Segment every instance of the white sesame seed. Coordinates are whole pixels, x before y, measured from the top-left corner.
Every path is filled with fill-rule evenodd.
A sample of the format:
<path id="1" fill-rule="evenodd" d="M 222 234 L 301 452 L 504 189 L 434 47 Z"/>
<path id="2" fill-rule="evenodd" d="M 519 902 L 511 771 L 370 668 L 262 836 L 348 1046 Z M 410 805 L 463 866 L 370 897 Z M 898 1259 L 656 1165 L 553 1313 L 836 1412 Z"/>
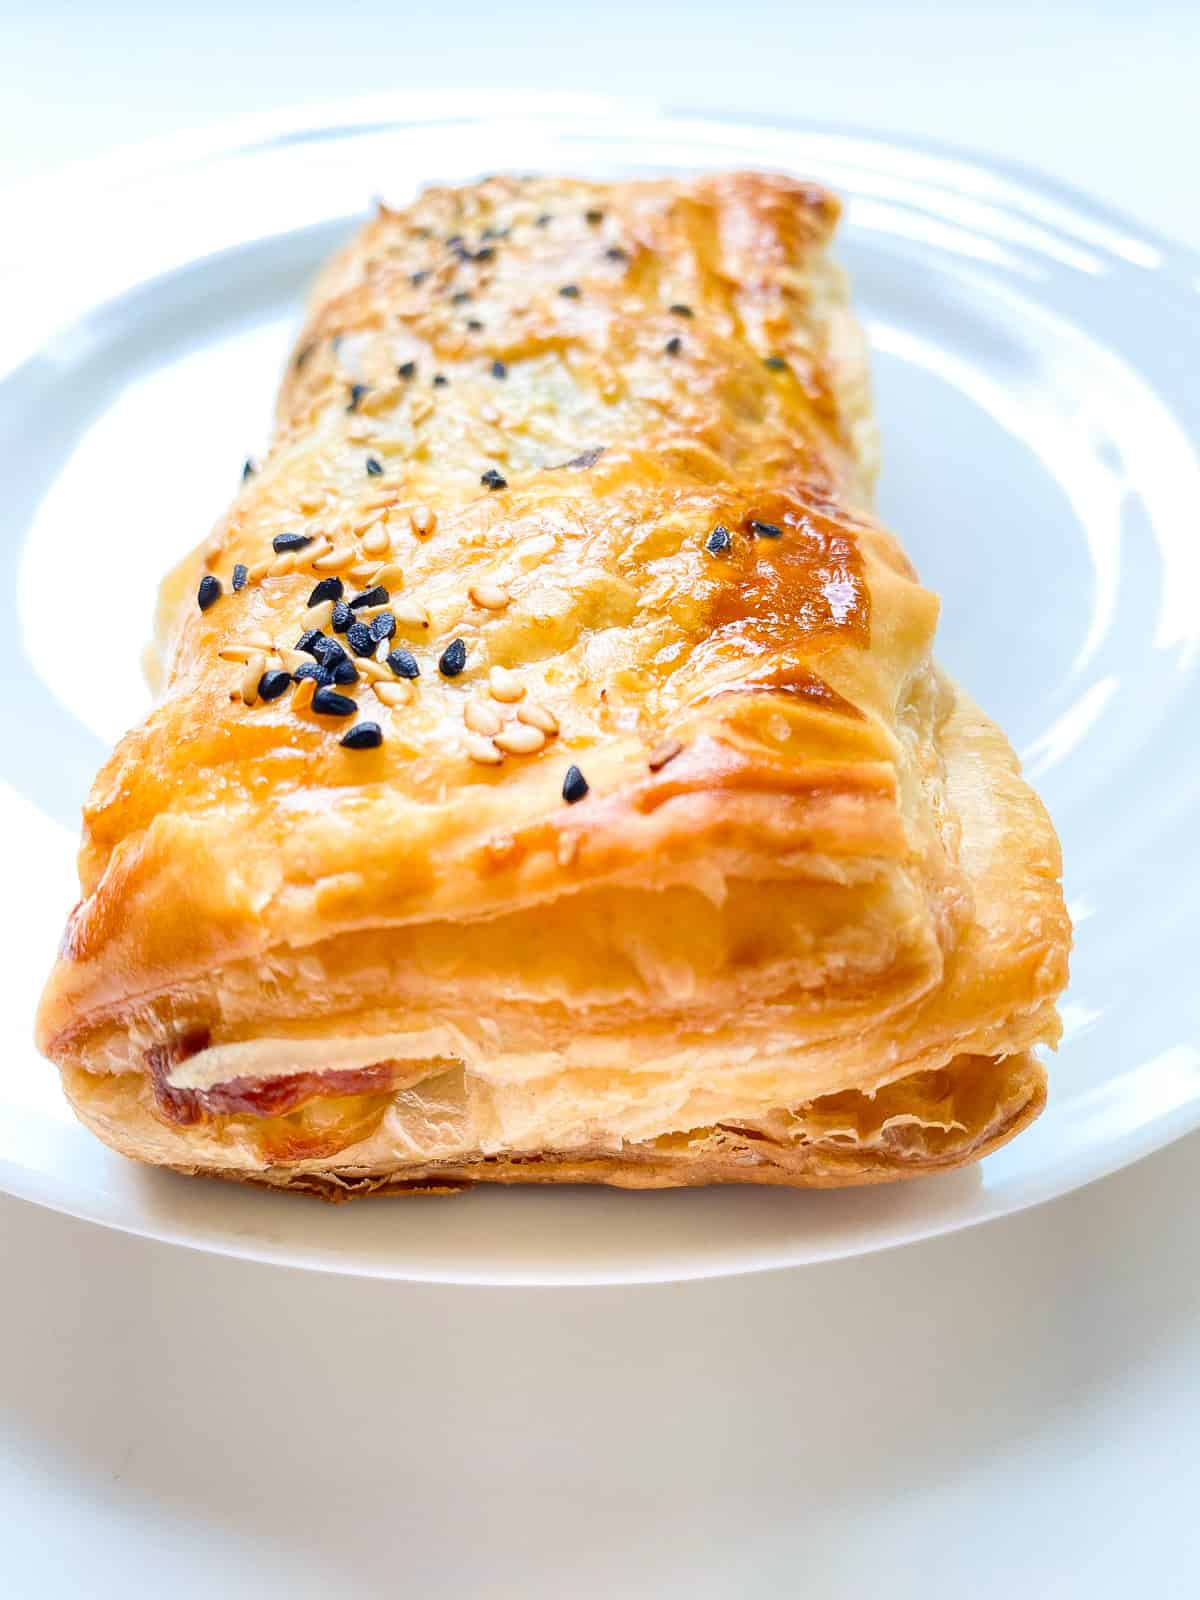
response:
<path id="1" fill-rule="evenodd" d="M 495 742 L 500 749 L 515 754 L 532 754 L 542 749 L 546 742 L 546 734 L 539 728 L 522 723 L 514 723 L 495 736 Z"/>
<path id="2" fill-rule="evenodd" d="M 431 396 L 421 396 L 412 400 L 409 410 L 411 419 L 414 423 L 418 424 L 424 421 L 433 413 L 435 406 Z"/>
<path id="3" fill-rule="evenodd" d="M 683 743 L 676 739 L 669 739 L 662 742 L 651 751 L 647 758 L 647 764 L 651 771 L 658 771 L 683 750 Z"/>
<path id="4" fill-rule="evenodd" d="M 555 549 L 555 540 L 552 534 L 544 533 L 531 537 L 520 544 L 513 553 L 521 569 L 527 571 L 538 564 Z"/>
<path id="5" fill-rule="evenodd" d="M 299 497 L 298 506 L 301 513 L 305 515 L 312 515 L 324 509 L 327 503 L 327 494 L 323 491 L 307 493 Z"/>
<path id="6" fill-rule="evenodd" d="M 308 608 L 304 613 L 301 620 L 303 630 L 319 629 L 323 630 L 331 621 L 333 608 L 333 600 L 326 600 Z"/>
<path id="7" fill-rule="evenodd" d="M 356 658 L 355 664 L 362 677 L 369 681 L 381 681 L 391 676 L 390 670 L 370 656 L 362 658 Z"/>
<path id="8" fill-rule="evenodd" d="M 555 735 L 559 730 L 559 723 L 552 711 L 536 702 L 528 702 L 519 708 L 517 715 L 519 721 L 539 729 L 547 735 Z"/>
<path id="9" fill-rule="evenodd" d="M 289 575 L 296 570 L 297 560 L 297 552 L 285 551 L 277 556 L 271 563 L 269 570 L 269 576 L 275 577 Z"/>
<path id="10" fill-rule="evenodd" d="M 410 513 L 410 522 L 414 533 L 419 536 L 426 536 L 432 533 L 436 525 L 436 515 L 432 509 L 424 505 L 418 505 L 413 507 Z"/>
<path id="11" fill-rule="evenodd" d="M 307 709 L 311 702 L 317 686 L 315 679 L 311 678 L 304 678 L 297 683 L 292 694 L 291 703 L 293 711 L 301 711 Z"/>
<path id="12" fill-rule="evenodd" d="M 371 586 L 381 585 L 391 590 L 397 589 L 403 585 L 404 577 L 404 570 L 400 564 L 392 562 L 381 566 L 371 574 Z"/>
<path id="13" fill-rule="evenodd" d="M 500 412 L 493 403 L 488 402 L 481 406 L 479 413 L 480 419 L 484 422 L 490 424 L 497 424 L 500 420 Z"/>
<path id="14" fill-rule="evenodd" d="M 470 598 L 475 605 L 485 609 L 499 611 L 511 604 L 512 596 L 509 590 L 501 585 L 484 583 L 471 586 L 469 593 Z"/>
<path id="15" fill-rule="evenodd" d="M 525 688 L 515 673 L 501 666 L 493 666 L 489 673 L 489 692 L 494 699 L 503 703 L 514 703 L 524 696 Z"/>
<path id="16" fill-rule="evenodd" d="M 247 582 L 257 582 L 262 580 L 270 570 L 272 563 L 268 559 L 254 564 L 248 567 Z"/>
<path id="17" fill-rule="evenodd" d="M 399 625 L 411 627 L 422 627 L 427 628 L 429 624 L 429 616 L 424 607 L 418 601 L 406 599 L 396 603 L 391 608 Z"/>
<path id="18" fill-rule="evenodd" d="M 480 735 L 468 732 L 466 739 L 467 752 L 471 760 L 483 765 L 498 765 L 503 761 L 503 755 L 491 740 Z"/>
<path id="19" fill-rule="evenodd" d="M 346 433 L 349 441 L 355 443 L 364 443 L 371 437 L 371 430 L 366 421 L 361 418 L 357 418 L 347 425 Z"/>
<path id="20" fill-rule="evenodd" d="M 469 729 L 481 735 L 489 737 L 499 733 L 503 725 L 501 716 L 490 704 L 478 701 L 469 701 L 464 709 L 464 722 Z"/>
<path id="21" fill-rule="evenodd" d="M 397 708 L 411 703 L 414 695 L 413 685 L 407 681 L 374 681 L 371 686 L 374 693 L 381 702 L 391 708 Z"/>
<path id="22" fill-rule="evenodd" d="M 313 658 L 307 654 L 291 648 L 285 648 L 278 651 L 284 669 L 293 674 L 302 666 L 306 664 L 311 664 Z"/>
<path id="23" fill-rule="evenodd" d="M 557 859 L 560 866 L 565 867 L 571 865 L 577 855 L 579 843 L 578 836 L 574 831 L 561 833 L 558 840 Z"/>
<path id="24" fill-rule="evenodd" d="M 251 658 L 241 679 L 240 688 L 241 698 L 246 705 L 251 706 L 257 701 L 258 684 L 266 668 L 264 655 L 257 654 Z"/>

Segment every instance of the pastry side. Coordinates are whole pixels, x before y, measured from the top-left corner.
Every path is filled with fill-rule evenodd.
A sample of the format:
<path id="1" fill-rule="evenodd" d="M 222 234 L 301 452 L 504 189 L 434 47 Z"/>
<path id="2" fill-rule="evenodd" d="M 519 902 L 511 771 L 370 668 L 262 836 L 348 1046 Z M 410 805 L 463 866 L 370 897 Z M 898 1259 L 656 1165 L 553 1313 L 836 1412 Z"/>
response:
<path id="1" fill-rule="evenodd" d="M 870 509 L 876 454 L 863 345 L 829 248 L 837 204 L 817 188 L 759 173 L 603 186 L 540 178 L 427 192 L 407 212 L 384 211 L 324 272 L 282 388 L 274 444 L 209 540 L 165 582 L 159 617 L 161 698 L 101 772 L 85 813 L 81 890 L 39 1014 L 39 1036 L 82 1119 L 116 1149 L 153 1163 L 332 1195 L 506 1181 L 842 1183 L 880 1181 L 973 1160 L 1037 1115 L 1046 1090 L 1032 1047 L 1056 1040 L 1069 941 L 1055 832 L 1000 733 L 932 662 L 937 604 Z M 322 710 L 332 692 L 352 703 L 344 718 Z"/>

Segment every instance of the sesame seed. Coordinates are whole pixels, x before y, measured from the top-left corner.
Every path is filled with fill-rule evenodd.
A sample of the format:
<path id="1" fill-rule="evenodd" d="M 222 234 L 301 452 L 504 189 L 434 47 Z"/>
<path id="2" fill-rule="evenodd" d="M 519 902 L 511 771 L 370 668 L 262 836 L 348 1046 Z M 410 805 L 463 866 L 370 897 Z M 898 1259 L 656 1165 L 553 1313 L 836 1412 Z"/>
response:
<path id="1" fill-rule="evenodd" d="M 466 736 L 466 744 L 467 752 L 471 760 L 479 764 L 488 765 L 499 765 L 503 760 L 503 755 L 489 739 L 469 731 Z"/>
<path id="2" fill-rule="evenodd" d="M 529 702 L 520 706 L 517 713 L 518 721 L 539 729 L 545 734 L 554 736 L 559 730 L 559 723 L 553 712 L 536 702 Z"/>
<path id="3" fill-rule="evenodd" d="M 488 424 L 497 424 L 500 420 L 501 414 L 495 406 L 490 403 L 486 403 L 481 406 L 479 413 L 480 420 Z"/>
<path id="4" fill-rule="evenodd" d="M 378 524 L 367 531 L 362 538 L 362 548 L 365 553 L 371 555 L 382 555 L 388 553 L 392 544 L 386 525 Z"/>
<path id="5" fill-rule="evenodd" d="M 358 681 L 359 674 L 353 662 L 347 656 L 343 655 L 331 663 L 326 663 L 332 682 L 337 685 L 347 686 Z"/>
<path id="6" fill-rule="evenodd" d="M 658 771 L 680 753 L 684 747 L 678 739 L 667 739 L 654 748 L 647 757 L 647 765 L 651 771 Z"/>
<path id="7" fill-rule="evenodd" d="M 322 634 L 314 643 L 312 652 L 316 659 L 324 665 L 331 667 L 336 663 L 347 658 L 345 649 L 339 641 Z"/>
<path id="8" fill-rule="evenodd" d="M 200 580 L 197 596 L 199 608 L 203 612 L 208 610 L 222 594 L 222 586 L 219 579 L 209 573 Z"/>
<path id="9" fill-rule="evenodd" d="M 518 722 L 509 726 L 494 736 L 495 742 L 500 749 L 513 754 L 534 754 L 546 745 L 546 734 L 540 729 L 534 726 Z"/>
<path id="10" fill-rule="evenodd" d="M 495 255 L 495 250 L 493 246 L 489 245 L 485 245 L 475 250 L 473 258 L 477 262 L 486 262 L 492 260 Z"/>
<path id="11" fill-rule="evenodd" d="M 514 672 L 501 666 L 493 666 L 489 673 L 489 691 L 493 699 L 503 703 L 513 703 L 518 701 L 525 695 L 525 687 Z"/>
<path id="12" fill-rule="evenodd" d="M 265 701 L 269 701 L 279 698 L 287 689 L 292 681 L 291 676 L 288 672 L 279 670 L 268 670 L 262 674 L 258 682 L 257 691 L 260 698 Z"/>
<path id="13" fill-rule="evenodd" d="M 272 541 L 272 546 L 276 554 L 293 553 L 308 547 L 314 541 L 312 536 L 299 533 L 283 533 L 275 536 Z"/>
<path id="14" fill-rule="evenodd" d="M 783 371 L 788 369 L 788 363 L 784 358 L 777 355 L 772 355 L 765 358 L 763 363 L 765 367 L 773 371 Z"/>
<path id="15" fill-rule="evenodd" d="M 330 620 L 330 624 L 334 632 L 338 634 L 344 634 L 354 619 L 353 613 L 349 605 L 342 599 L 334 603 Z"/>
<path id="16" fill-rule="evenodd" d="M 731 549 L 732 539 L 728 528 L 718 523 L 712 530 L 705 543 L 705 548 L 711 555 L 716 556 L 725 554 Z"/>
<path id="17" fill-rule="evenodd" d="M 315 572 L 321 573 L 327 570 L 332 571 L 350 566 L 355 559 L 356 553 L 352 548 L 342 546 L 332 548 L 312 557 L 309 564 Z"/>
<path id="18" fill-rule="evenodd" d="M 258 685 L 265 671 L 265 657 L 261 654 L 256 654 L 248 662 L 240 684 L 240 696 L 247 706 L 253 705 L 257 699 Z"/>
<path id="19" fill-rule="evenodd" d="M 335 576 L 322 578 L 310 593 L 307 604 L 311 607 L 328 600 L 337 601 L 342 598 L 344 591 L 343 579 Z"/>
<path id="20" fill-rule="evenodd" d="M 470 301 L 472 297 L 469 291 L 461 290 L 451 295 L 451 302 L 455 304 L 462 304 Z"/>
<path id="21" fill-rule="evenodd" d="M 469 318 L 466 322 L 466 327 L 468 331 L 475 332 L 483 331 L 484 323 L 476 318 Z"/>
<path id="22" fill-rule="evenodd" d="M 256 473 L 257 469 L 254 462 L 251 458 L 246 458 L 242 471 L 242 480 L 244 481 Z"/>
<path id="23" fill-rule="evenodd" d="M 375 457 L 369 456 L 366 460 L 366 470 L 368 475 L 373 476 L 379 476 L 383 474 L 384 470 L 383 464 Z"/>
<path id="24" fill-rule="evenodd" d="M 233 566 L 232 579 L 232 591 L 237 592 L 244 588 L 248 580 L 248 567 L 244 564 L 238 563 Z"/>
<path id="25" fill-rule="evenodd" d="M 496 468 L 490 467 L 482 474 L 480 479 L 481 485 L 493 492 L 507 488 L 507 481 Z"/>
<path id="26" fill-rule="evenodd" d="M 535 219 L 534 225 L 540 228 L 548 225 L 552 220 L 551 214 L 547 213 L 543 213 Z"/>
<path id="27" fill-rule="evenodd" d="M 777 539 L 782 537 L 782 528 L 775 524 L 756 520 L 751 520 L 749 525 L 751 533 L 758 537 Z"/>
<path id="28" fill-rule="evenodd" d="M 432 382 L 434 387 L 443 387 L 448 385 L 449 379 L 444 375 L 439 373 L 434 375 Z"/>
<path id="29" fill-rule="evenodd" d="M 502 610 L 511 603 L 512 596 L 509 590 L 501 585 L 487 584 L 473 585 L 469 590 L 469 597 L 475 605 L 488 610 Z"/>
<path id="30" fill-rule="evenodd" d="M 295 649 L 300 652 L 314 656 L 318 655 L 318 646 L 324 642 L 324 637 L 319 630 L 306 630 L 296 642 Z"/>
<path id="31" fill-rule="evenodd" d="M 399 563 L 391 562 L 382 565 L 374 571 L 371 577 L 372 585 L 380 585 L 391 590 L 399 589 L 403 582 L 403 569 Z"/>
<path id="32" fill-rule="evenodd" d="M 308 608 L 301 619 L 306 629 L 323 629 L 330 624 L 334 602 L 327 600 Z"/>
<path id="33" fill-rule="evenodd" d="M 376 722 L 364 721 L 357 724 L 346 733 L 339 742 L 344 749 L 368 749 L 381 747 L 383 740 L 381 728 Z"/>
<path id="34" fill-rule="evenodd" d="M 450 678 L 456 677 L 464 670 L 467 659 L 467 649 L 465 641 L 461 638 L 456 638 L 447 647 L 439 658 L 438 667 L 443 676 Z"/>
<path id="35" fill-rule="evenodd" d="M 673 336 L 667 340 L 664 348 L 666 353 L 672 356 L 676 356 L 681 353 L 682 345 L 682 339 L 678 336 Z"/>
<path id="36" fill-rule="evenodd" d="M 452 250 L 462 245 L 464 241 L 462 234 L 454 234 L 446 238 L 445 243 L 448 248 Z"/>
<path id="37" fill-rule="evenodd" d="M 491 370 L 491 375 L 496 379 L 502 380 L 508 377 L 508 371 L 507 367 L 503 361 L 497 359 L 492 363 Z"/>
<path id="38" fill-rule="evenodd" d="M 412 508 L 409 515 L 410 524 L 414 533 L 419 536 L 426 536 L 432 532 L 436 525 L 436 515 L 430 507 L 419 505 Z"/>
<path id="39" fill-rule="evenodd" d="M 308 680 L 312 680 L 318 685 L 326 685 L 332 683 L 332 675 L 325 667 L 314 661 L 308 661 L 293 669 L 292 676 L 297 683 Z"/>
<path id="40" fill-rule="evenodd" d="M 579 470 L 587 469 L 595 465 L 605 451 L 604 446 L 590 448 L 562 464 L 563 468 Z"/>
<path id="41" fill-rule="evenodd" d="M 362 398 L 368 393 L 368 386 L 361 383 L 356 383 L 351 386 L 349 402 L 346 409 L 350 412 L 356 411 Z"/>
<path id="42" fill-rule="evenodd" d="M 589 791 L 589 786 L 578 765 L 571 764 L 565 775 L 562 787 L 562 797 L 569 804 L 574 804 L 583 799 Z"/>
<path id="43" fill-rule="evenodd" d="M 297 563 L 300 559 L 300 552 L 286 551 L 272 559 L 268 569 L 268 576 L 282 576 L 292 574 L 296 569 Z"/>
<path id="44" fill-rule="evenodd" d="M 310 708 L 312 699 L 316 690 L 319 686 L 311 677 L 307 677 L 302 681 L 298 681 L 292 697 L 291 705 L 293 712 L 299 712 Z"/>
<path id="45" fill-rule="evenodd" d="M 353 622 L 346 632 L 346 640 L 356 656 L 368 656 L 372 654 L 377 641 L 373 638 L 369 627 L 361 622 Z"/>
<path id="46" fill-rule="evenodd" d="M 417 365 L 414 360 L 407 360 L 396 367 L 397 374 L 401 379 L 406 381 L 410 380 L 416 375 Z M 419 276 L 423 277 L 424 273 Z"/>
<path id="47" fill-rule="evenodd" d="M 669 312 L 674 315 L 689 319 L 693 318 L 694 313 L 692 309 L 689 305 L 681 303 L 676 303 L 669 306 Z"/>
<path id="48" fill-rule="evenodd" d="M 605 251 L 605 255 L 607 259 L 619 262 L 625 262 L 629 259 L 627 251 L 619 246 L 615 245 L 608 247 Z"/>
<path id="49" fill-rule="evenodd" d="M 417 679 L 420 675 L 420 668 L 416 658 L 409 650 L 400 648 L 392 651 L 386 658 L 386 663 L 397 677 L 404 679 Z"/>
<path id="50" fill-rule="evenodd" d="M 469 701 L 464 710 L 464 721 L 468 729 L 485 737 L 490 737 L 500 732 L 504 722 L 494 707 L 485 702 Z"/>
<path id="51" fill-rule="evenodd" d="M 294 369 L 298 371 L 302 369 L 315 351 L 317 341 L 310 341 L 297 352 L 293 362 Z"/>
<path id="52" fill-rule="evenodd" d="M 371 684 L 380 681 L 390 681 L 387 669 L 379 660 L 377 656 L 360 658 L 357 664 L 358 670 L 361 677 Z"/>
<path id="53" fill-rule="evenodd" d="M 252 583 L 259 581 L 267 575 L 271 568 L 273 562 L 265 560 L 249 566 L 248 575 L 248 581 Z"/>
<path id="54" fill-rule="evenodd" d="M 369 632 L 376 645 L 387 639 L 389 639 L 395 634 L 397 625 L 395 616 L 390 611 L 384 611 L 375 617 L 369 625 Z"/>
<path id="55" fill-rule="evenodd" d="M 597 225 L 603 220 L 604 214 L 603 210 L 593 208 L 585 211 L 585 220 L 591 225 Z"/>
<path id="56" fill-rule="evenodd" d="M 577 298 L 581 295 L 578 285 L 572 283 L 561 286 L 558 291 L 560 296 L 568 298 Z"/>
<path id="57" fill-rule="evenodd" d="M 410 703 L 412 698 L 412 686 L 405 682 L 377 682 L 372 685 L 373 692 L 382 703 L 390 708 L 396 708 Z"/>
<path id="58" fill-rule="evenodd" d="M 312 710 L 319 714 L 340 717 L 353 716 L 357 709 L 356 701 L 327 686 L 321 686 L 313 693 Z"/>
<path id="59" fill-rule="evenodd" d="M 381 585 L 375 585 L 358 594 L 348 603 L 352 610 L 386 604 L 389 598 L 389 591 Z"/>
<path id="60" fill-rule="evenodd" d="M 428 269 L 423 269 L 411 273 L 409 280 L 414 287 L 420 286 L 428 276 Z"/>

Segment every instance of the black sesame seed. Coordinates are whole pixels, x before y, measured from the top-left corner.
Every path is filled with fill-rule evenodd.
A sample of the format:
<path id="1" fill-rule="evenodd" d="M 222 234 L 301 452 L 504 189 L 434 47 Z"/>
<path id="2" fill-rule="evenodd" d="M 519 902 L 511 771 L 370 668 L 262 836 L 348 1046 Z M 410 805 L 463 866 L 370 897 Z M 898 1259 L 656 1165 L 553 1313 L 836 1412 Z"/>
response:
<path id="1" fill-rule="evenodd" d="M 204 576 L 200 581 L 197 595 L 199 607 L 202 612 L 206 611 L 215 603 L 222 593 L 222 586 L 219 580 L 210 574 Z"/>
<path id="2" fill-rule="evenodd" d="M 322 634 L 314 644 L 312 652 L 318 661 L 330 668 L 339 662 L 348 658 L 345 650 L 338 640 L 330 638 Z"/>
<path id="3" fill-rule="evenodd" d="M 446 238 L 445 243 L 448 249 L 455 249 L 464 243 L 462 234 L 454 234 Z"/>
<path id="4" fill-rule="evenodd" d="M 579 287 L 575 284 L 567 284 L 560 287 L 558 291 L 560 296 L 568 298 L 578 298 L 580 294 Z"/>
<path id="5" fill-rule="evenodd" d="M 320 714 L 338 717 L 344 717 L 354 715 L 357 709 L 356 701 L 327 686 L 321 686 L 315 691 L 311 704 L 313 711 Z"/>
<path id="6" fill-rule="evenodd" d="M 273 700 L 281 696 L 287 689 L 292 680 L 288 672 L 280 670 L 271 670 L 264 673 L 260 678 L 257 690 L 259 698 L 265 701 Z"/>
<path id="7" fill-rule="evenodd" d="M 343 599 L 335 602 L 331 617 L 331 627 L 336 634 L 344 634 L 355 617 L 349 605 Z"/>
<path id="8" fill-rule="evenodd" d="M 277 554 L 295 552 L 305 548 L 313 542 L 313 536 L 297 533 L 283 533 L 275 536 L 272 541 L 272 547 Z"/>
<path id="9" fill-rule="evenodd" d="M 705 548 L 711 555 L 716 556 L 725 554 L 730 550 L 732 543 L 731 534 L 726 526 L 718 524 L 712 530 L 705 544 Z"/>
<path id="10" fill-rule="evenodd" d="M 461 290 L 451 294 L 451 302 L 455 304 L 461 304 L 470 301 L 472 297 L 469 291 Z"/>
<path id="11" fill-rule="evenodd" d="M 467 648 L 464 639 L 457 638 L 448 646 L 439 658 L 438 667 L 443 676 L 450 678 L 458 676 L 464 669 L 467 658 Z"/>
<path id="12" fill-rule="evenodd" d="M 352 610 L 386 604 L 389 598 L 389 591 L 381 585 L 375 585 L 359 593 L 350 600 L 349 605 Z"/>
<path id="13" fill-rule="evenodd" d="M 681 353 L 682 345 L 682 341 L 679 336 L 673 336 L 666 341 L 665 349 L 666 353 L 672 356 L 676 356 Z"/>
<path id="14" fill-rule="evenodd" d="M 307 603 L 309 607 L 331 600 L 336 602 L 341 599 L 344 592 L 343 580 L 335 575 L 320 580 L 309 595 Z"/>
<path id="15" fill-rule="evenodd" d="M 749 524 L 751 533 L 758 537 L 777 539 L 782 537 L 783 528 L 771 523 L 753 520 Z"/>
<path id="16" fill-rule="evenodd" d="M 361 383 L 356 383 L 351 386 L 349 402 L 346 409 L 350 412 L 355 412 L 358 408 L 360 401 L 368 391 L 368 386 Z"/>
<path id="17" fill-rule="evenodd" d="M 507 481 L 496 468 L 490 466 L 481 476 L 480 483 L 492 492 L 507 488 Z"/>
<path id="18" fill-rule="evenodd" d="M 377 642 L 372 636 L 371 630 L 366 624 L 356 621 L 349 626 L 346 635 L 346 640 L 356 656 L 363 657 L 371 655 Z"/>
<path id="19" fill-rule="evenodd" d="M 415 271 L 410 274 L 410 283 L 415 287 L 423 283 L 428 276 L 428 269 Z"/>
<path id="20" fill-rule="evenodd" d="M 605 451 L 605 446 L 596 446 L 584 451 L 563 464 L 564 468 L 580 470 L 587 469 L 595 465 Z"/>
<path id="21" fill-rule="evenodd" d="M 603 220 L 604 214 L 602 209 L 588 209 L 585 213 L 585 220 L 592 225 L 597 225 Z"/>
<path id="22" fill-rule="evenodd" d="M 391 612 L 385 611 L 376 616 L 369 625 L 369 631 L 373 640 L 377 644 L 386 639 L 390 639 L 395 633 L 397 625 L 395 616 Z"/>
<path id="23" fill-rule="evenodd" d="M 244 564 L 238 563 L 233 566 L 232 579 L 232 588 L 234 592 L 238 592 L 245 587 L 248 581 L 248 567 Z"/>
<path id="24" fill-rule="evenodd" d="M 306 631 L 297 641 L 294 648 L 299 652 L 310 654 L 317 658 L 319 646 L 325 641 L 325 637 L 320 630 L 312 629 Z"/>
<path id="25" fill-rule="evenodd" d="M 495 257 L 495 250 L 493 246 L 489 245 L 485 245 L 475 251 L 473 258 L 476 262 L 484 262 L 489 261 Z"/>
<path id="26" fill-rule="evenodd" d="M 466 325 L 467 329 L 472 332 L 479 332 L 483 330 L 484 324 L 476 318 L 467 319 Z"/>
<path id="27" fill-rule="evenodd" d="M 295 681 L 299 682 L 306 679 L 312 679 L 320 685 L 326 685 L 332 682 L 332 674 L 323 666 L 315 662 L 303 663 L 292 675 Z"/>
<path id="28" fill-rule="evenodd" d="M 480 237 L 482 240 L 497 239 L 503 239 L 508 237 L 509 232 L 508 228 L 498 228 L 491 226 L 487 226 L 481 232 Z"/>
<path id="29" fill-rule="evenodd" d="M 410 380 L 415 376 L 416 370 L 416 361 L 409 360 L 399 364 L 396 370 L 399 377 L 404 380 Z"/>
<path id="30" fill-rule="evenodd" d="M 605 255 L 607 259 L 618 262 L 624 262 L 629 259 L 627 251 L 619 246 L 615 245 L 608 247 L 605 251 Z"/>
<path id="31" fill-rule="evenodd" d="M 551 214 L 545 213 L 536 218 L 534 225 L 540 228 L 548 225 L 552 220 Z"/>
<path id="32" fill-rule="evenodd" d="M 420 676 L 420 668 L 415 656 L 409 651 L 405 649 L 396 649 L 387 656 L 387 664 L 396 676 L 405 679 L 414 679 Z"/>
<path id="33" fill-rule="evenodd" d="M 313 354 L 316 347 L 316 341 L 312 341 L 301 348 L 297 353 L 294 359 L 293 366 L 296 371 L 301 370 Z"/>
<path id="34" fill-rule="evenodd" d="M 256 473 L 256 468 L 252 458 L 246 458 L 242 471 L 242 480 L 244 481 Z"/>
<path id="35" fill-rule="evenodd" d="M 588 783 L 578 766 L 572 764 L 568 769 L 562 785 L 562 797 L 569 804 L 574 804 L 583 799 L 589 791 Z"/>
<path id="36" fill-rule="evenodd" d="M 349 749 L 365 749 L 378 748 L 383 742 L 382 732 L 378 724 L 370 721 L 358 723 L 345 734 L 339 742 L 342 747 Z"/>
<path id="37" fill-rule="evenodd" d="M 368 457 L 366 461 L 366 470 L 368 475 L 373 476 L 379 476 L 383 474 L 384 470 L 383 464 L 376 457 Z"/>
<path id="38" fill-rule="evenodd" d="M 772 355 L 765 358 L 763 363 L 765 367 L 773 371 L 783 371 L 788 369 L 788 363 L 784 358 L 777 355 Z"/>
<path id="39" fill-rule="evenodd" d="M 690 319 L 694 316 L 692 308 L 688 305 L 680 303 L 674 303 L 669 308 L 669 312 L 674 315 L 685 318 Z"/>
<path id="40" fill-rule="evenodd" d="M 359 674 L 352 661 L 344 656 L 327 667 L 332 683 L 343 686 L 357 682 Z"/>
<path id="41" fill-rule="evenodd" d="M 449 381 L 445 375 L 439 373 L 434 375 L 432 382 L 434 387 L 442 387 L 447 385 Z"/>
<path id="42" fill-rule="evenodd" d="M 491 375 L 497 379 L 505 379 L 508 374 L 508 369 L 504 362 L 496 359 L 492 364 L 491 369 Z"/>

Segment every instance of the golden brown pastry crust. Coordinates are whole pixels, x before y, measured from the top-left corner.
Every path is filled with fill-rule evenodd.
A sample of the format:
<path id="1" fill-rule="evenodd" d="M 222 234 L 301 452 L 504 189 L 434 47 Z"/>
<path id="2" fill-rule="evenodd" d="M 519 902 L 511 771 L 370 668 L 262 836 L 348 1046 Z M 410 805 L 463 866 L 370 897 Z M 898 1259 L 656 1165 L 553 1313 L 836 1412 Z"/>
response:
<path id="1" fill-rule="evenodd" d="M 282 388 L 273 448 L 208 541 L 165 582 L 160 610 L 162 698 L 101 772 L 86 810 L 79 904 L 43 1000 L 38 1033 L 85 1121 L 124 1152 L 168 1166 L 333 1191 L 476 1181 L 870 1182 L 972 1159 L 1036 1115 L 1044 1090 L 1030 1047 L 1054 1041 L 1069 938 L 1054 831 L 1001 735 L 931 662 L 937 604 L 869 508 L 875 461 L 865 357 L 828 244 L 837 203 L 815 187 L 756 173 L 618 186 L 499 178 L 382 213 L 325 269 Z M 301 688 L 267 701 L 254 692 L 262 671 L 295 669 L 300 632 L 333 621 L 304 613 L 310 590 L 331 575 L 352 595 L 382 582 L 395 637 L 421 664 L 415 682 L 362 659 L 349 694 L 384 734 L 378 749 L 344 749 L 345 726 L 300 703 Z M 850 1094 L 857 1128 L 901 1091 L 911 1103 L 906 1147 L 843 1131 L 831 1146 L 766 1122 Z M 952 1131 L 923 1116 L 924 1084 L 939 1071 L 971 1087 Z M 570 764 L 586 773 L 587 798 L 567 805 L 561 791 Z M 444 676 L 437 661 L 453 639 L 466 645 L 464 670 Z M 224 586 L 207 610 L 195 602 L 203 575 Z"/>

